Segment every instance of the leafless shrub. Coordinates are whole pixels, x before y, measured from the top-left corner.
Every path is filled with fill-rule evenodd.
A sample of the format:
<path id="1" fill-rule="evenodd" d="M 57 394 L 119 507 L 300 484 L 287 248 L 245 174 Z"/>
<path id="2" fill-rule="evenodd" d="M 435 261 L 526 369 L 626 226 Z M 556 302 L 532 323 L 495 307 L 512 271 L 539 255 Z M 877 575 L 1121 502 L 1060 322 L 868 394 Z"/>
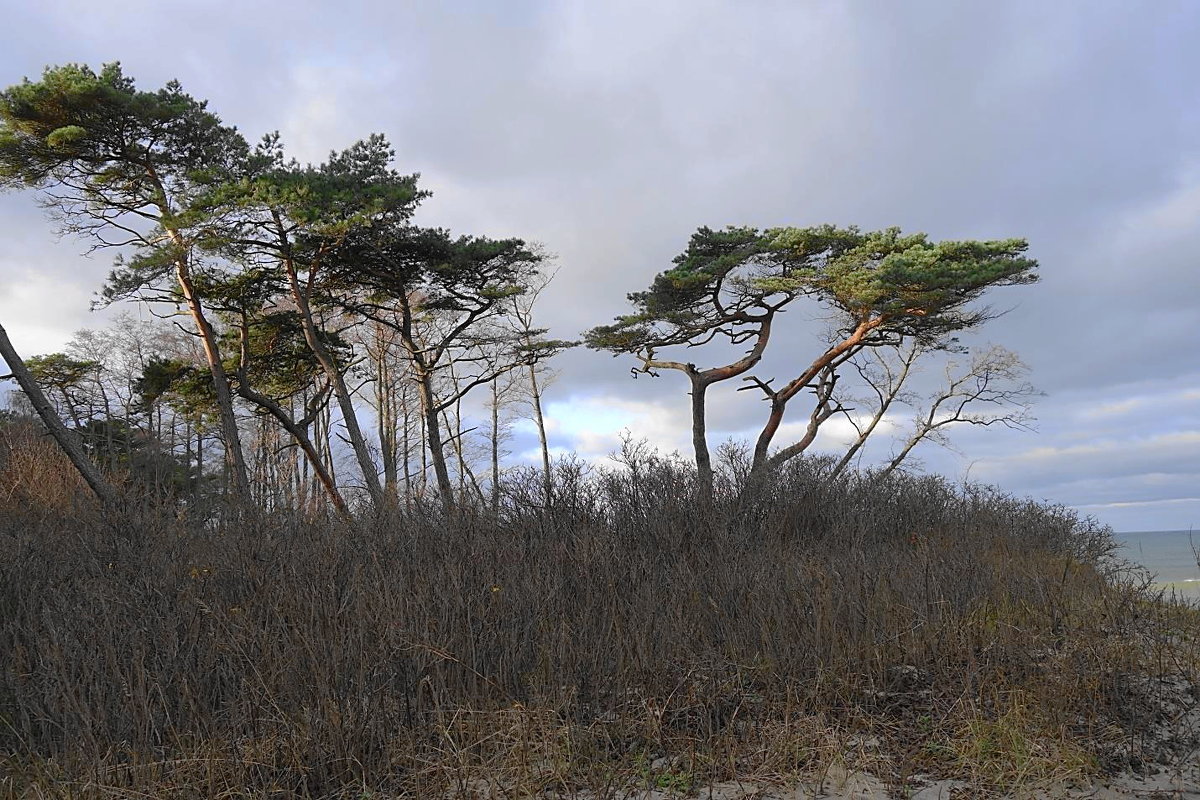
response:
<path id="1" fill-rule="evenodd" d="M 694 470 L 642 452 L 621 470 L 588 473 L 576 463 L 562 466 L 547 504 L 539 471 L 511 475 L 498 510 L 462 508 L 450 516 L 435 502 L 356 521 L 245 514 L 205 524 L 147 509 L 113 522 L 34 504 L 20 517 L 0 508 L 0 752 L 8 753 L 0 799 L 55 785 L 83 798 L 135 790 L 158 796 L 362 796 L 451 797 L 591 793 L 606 798 L 635 786 L 686 787 L 743 774 L 784 775 L 822 770 L 856 752 L 899 782 L 914 772 L 954 771 L 997 784 L 1098 766 L 1101 748 L 1138 725 L 1118 712 L 1128 695 L 1125 677 L 1166 661 L 1183 673 L 1194 665 L 1195 648 L 1153 615 L 1145 589 L 1105 579 L 1110 533 L 1085 519 L 985 489 L 902 475 L 822 482 L 830 462 L 797 461 L 742 509 L 726 486 L 712 507 L 696 508 Z M 1032 749 L 1020 765 L 996 760 L 990 744 L 1016 730 Z M 870 753 L 851 742 L 879 739 Z"/>
<path id="2" fill-rule="evenodd" d="M 86 486 L 45 430 L 31 419 L 0 425 L 0 507 L 15 514 L 28 507 L 70 507 L 77 504 Z"/>

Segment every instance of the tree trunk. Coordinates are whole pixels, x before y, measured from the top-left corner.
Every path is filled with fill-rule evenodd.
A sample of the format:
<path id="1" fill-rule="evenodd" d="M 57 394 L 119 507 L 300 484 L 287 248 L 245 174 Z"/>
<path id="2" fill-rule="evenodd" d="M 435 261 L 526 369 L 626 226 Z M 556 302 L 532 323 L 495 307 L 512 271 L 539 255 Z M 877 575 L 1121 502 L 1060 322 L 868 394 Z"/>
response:
<path id="1" fill-rule="evenodd" d="M 788 402 L 814 380 L 824 370 L 836 362 L 840 363 L 852 357 L 862 346 L 869 332 L 883 323 L 883 318 L 864 319 L 846 339 L 830 348 L 811 364 L 808 369 L 781 389 L 770 394 L 771 409 L 766 423 L 757 439 L 753 455 L 751 474 L 760 476 L 770 470 L 769 454 L 772 441 L 782 423 Z"/>
<path id="2" fill-rule="evenodd" d="M 413 500 L 413 478 L 411 466 L 412 427 L 411 412 L 408 391 L 408 387 L 405 383 L 401 388 L 402 394 L 400 398 L 401 402 L 403 462 L 404 466 L 404 489 L 406 506 Z"/>
<path id="3" fill-rule="evenodd" d="M 332 414 L 328 403 L 319 408 L 313 422 L 314 436 L 314 445 L 324 468 L 328 473 L 332 482 L 336 485 L 336 470 L 333 455 L 332 430 Z M 315 505 L 319 500 L 318 487 L 314 482 L 312 494 L 312 501 Z"/>
<path id="4" fill-rule="evenodd" d="M 450 361 L 448 365 L 448 371 L 455 400 L 452 405 L 446 405 L 442 411 L 442 422 L 445 430 L 450 433 L 450 438 L 459 467 L 458 472 L 458 495 L 460 499 L 466 496 L 466 486 L 467 478 L 463 448 L 463 439 L 464 435 L 461 417 L 461 396 L 459 392 L 459 383 L 454 367 L 454 362 Z M 454 412 L 454 420 L 452 425 L 450 417 L 451 407 Z"/>
<path id="5" fill-rule="evenodd" d="M 193 493 L 197 492 L 203 486 L 204 454 L 204 435 L 202 430 L 198 426 L 196 434 L 197 438 L 196 447 L 196 480 L 194 486 Z M 193 500 L 195 499 L 193 494 Z"/>
<path id="6" fill-rule="evenodd" d="M 201 341 L 212 378 L 225 446 L 225 458 L 227 471 L 231 479 L 234 496 L 241 499 L 250 500 L 250 485 L 227 375 L 223 365 L 215 332 L 205 315 L 201 303 L 194 290 L 186 256 L 179 256 L 175 263 L 177 280 Z M 185 246 L 178 233 L 169 232 L 174 243 L 181 248 Z"/>
<path id="7" fill-rule="evenodd" d="M 423 498 L 428 488 L 429 454 L 429 443 L 427 427 L 427 418 L 424 412 L 424 407 L 422 404 L 422 413 L 418 415 L 419 424 L 420 454 L 421 459 L 420 470 L 419 492 Z"/>
<path id="8" fill-rule="evenodd" d="M 710 454 L 706 436 L 706 394 L 709 384 L 696 372 L 688 372 L 692 385 L 691 400 L 692 422 L 692 438 L 697 469 L 698 490 L 701 501 L 706 503 L 713 501 L 713 473 Z"/>
<path id="9" fill-rule="evenodd" d="M 453 486 L 450 479 L 444 453 L 439 413 L 433 391 L 431 376 L 420 370 L 416 376 L 425 426 L 425 433 L 428 445 L 427 449 L 432 463 L 443 508 L 449 512 L 453 507 Z"/>
<path id="10" fill-rule="evenodd" d="M 288 260 L 285 264 L 292 296 L 300 315 L 306 341 L 329 380 L 340 408 L 349 439 L 362 473 L 365 486 L 376 509 L 382 509 L 385 504 L 385 496 L 374 461 L 370 454 L 366 441 L 361 429 L 349 390 L 341 372 L 328 349 L 319 338 L 312 312 L 304 292 L 301 287 L 293 264 Z"/>
<path id="11" fill-rule="evenodd" d="M 644 371 L 653 374 L 653 369 L 672 369 L 684 372 L 691 384 L 692 435 L 697 471 L 699 497 L 706 502 L 711 501 L 713 496 L 713 474 L 706 434 L 706 392 L 712 384 L 741 376 L 759 363 L 771 336 L 774 310 L 770 310 L 757 320 L 759 326 L 754 346 L 744 357 L 733 363 L 700 371 L 693 363 L 655 360 L 648 357 L 644 358 Z"/>
<path id="12" fill-rule="evenodd" d="M 543 468 L 543 486 L 546 502 L 550 503 L 552 492 L 552 478 L 551 465 L 546 428 L 541 401 L 541 392 L 536 373 L 536 365 L 530 364 L 528 368 L 530 381 L 532 404 L 539 437 Z"/>
<path id="13" fill-rule="evenodd" d="M 0 356 L 5 360 L 18 384 L 53 437 L 97 497 L 105 506 L 116 507 L 120 504 L 119 496 L 113 487 L 107 482 L 88 458 L 75 432 L 66 428 L 26 367 L 23 361 L 12 345 L 4 328 L 0 324 Z"/>
<path id="14" fill-rule="evenodd" d="M 288 412 L 270 398 L 251 389 L 245 382 L 241 381 L 239 385 L 239 395 L 265 410 L 278 421 L 293 438 L 304 454 L 318 480 L 328 495 L 330 500 L 341 514 L 348 515 L 348 508 L 337 487 L 332 476 L 326 468 L 322 458 L 304 429 L 299 426 Z"/>
<path id="15" fill-rule="evenodd" d="M 189 421 L 185 418 L 184 423 L 185 474 L 184 478 L 186 485 L 186 491 L 189 499 L 194 499 L 196 487 L 196 478 L 193 469 L 193 444 L 191 426 Z"/>
<path id="16" fill-rule="evenodd" d="M 395 500 L 398 495 L 398 415 L 397 382 L 392 379 L 392 365 L 388 359 L 390 350 L 383 325 L 377 322 L 374 326 L 374 336 L 376 348 L 376 371 L 374 392 L 377 412 L 377 431 L 384 477 L 384 490 L 389 500 Z"/>
<path id="17" fill-rule="evenodd" d="M 943 398 L 939 398 L 931 406 L 925 418 L 919 421 L 912 435 L 901 450 L 878 475 L 879 480 L 885 478 L 895 471 L 911 452 L 923 439 L 940 426 L 935 420 Z"/>
<path id="18" fill-rule="evenodd" d="M 903 448 L 889 463 L 885 468 L 878 473 L 877 478 L 881 480 L 888 476 L 897 469 L 919 442 L 922 437 L 917 435 L 907 441 Z"/>
<path id="19" fill-rule="evenodd" d="M 499 440 L 500 430 L 499 408 L 500 402 L 498 383 L 494 380 L 491 384 L 492 399 L 491 408 L 491 461 L 492 473 L 491 502 L 493 513 L 498 513 L 500 502 L 500 474 L 499 459 L 500 444 Z"/>
<path id="20" fill-rule="evenodd" d="M 769 468 L 776 469 L 789 460 L 805 452 L 815 440 L 821 426 L 837 412 L 838 406 L 833 397 L 838 377 L 837 368 L 841 362 L 833 362 L 822 370 L 815 389 L 817 401 L 811 412 L 805 433 L 798 441 L 782 449 L 769 458 L 767 464 Z"/>
<path id="21" fill-rule="evenodd" d="M 909 352 L 903 357 L 901 371 L 891 381 L 886 391 L 880 393 L 881 402 L 879 407 L 867 426 L 859 432 L 858 436 L 829 475 L 829 480 L 833 480 L 843 473 L 874 432 L 899 394 L 920 351 L 914 344 Z M 887 374 L 891 376 L 890 367 Z"/>
<path id="22" fill-rule="evenodd" d="M 234 497 L 247 502 L 250 498 L 250 484 L 232 399 L 232 395 L 222 361 L 218 342 L 214 330 L 205 315 L 200 299 L 196 294 L 190 273 L 189 246 L 180 231 L 165 221 L 175 213 L 170 206 L 169 195 L 154 167 L 146 165 L 147 175 L 156 187 L 159 199 L 156 203 L 160 213 L 160 220 L 171 242 L 179 250 L 174 260 L 177 281 L 201 341 L 213 381 L 225 448 L 225 468 L 227 476 L 232 483 Z"/>
<path id="23" fill-rule="evenodd" d="M 445 430 L 453 431 L 450 440 L 453 444 L 454 453 L 458 466 L 458 488 L 457 497 L 460 501 L 467 496 L 467 489 L 469 485 L 481 502 L 486 502 L 486 497 L 466 459 L 465 446 L 465 433 L 462 426 L 461 409 L 461 404 L 456 402 L 453 406 L 455 416 L 452 423 L 449 407 L 442 411 L 442 420 Z"/>

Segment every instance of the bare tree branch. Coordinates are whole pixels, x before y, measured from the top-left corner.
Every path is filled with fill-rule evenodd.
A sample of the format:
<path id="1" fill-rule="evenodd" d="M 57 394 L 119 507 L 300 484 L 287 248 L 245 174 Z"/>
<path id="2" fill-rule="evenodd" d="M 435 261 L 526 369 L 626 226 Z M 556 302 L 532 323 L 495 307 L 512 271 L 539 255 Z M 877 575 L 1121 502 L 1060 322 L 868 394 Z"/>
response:
<path id="1" fill-rule="evenodd" d="M 914 420 L 912 432 L 901 449 L 881 472 L 881 478 L 897 470 L 917 445 L 927 439 L 948 448 L 949 441 L 944 432 L 947 428 L 961 423 L 986 427 L 998 425 L 1017 430 L 1032 430 L 1032 403 L 1041 393 L 1026 380 L 1029 369 L 1016 354 L 998 345 L 994 345 L 974 355 L 969 365 L 962 369 L 954 361 L 946 364 L 946 386 L 929 398 L 927 410 Z"/>

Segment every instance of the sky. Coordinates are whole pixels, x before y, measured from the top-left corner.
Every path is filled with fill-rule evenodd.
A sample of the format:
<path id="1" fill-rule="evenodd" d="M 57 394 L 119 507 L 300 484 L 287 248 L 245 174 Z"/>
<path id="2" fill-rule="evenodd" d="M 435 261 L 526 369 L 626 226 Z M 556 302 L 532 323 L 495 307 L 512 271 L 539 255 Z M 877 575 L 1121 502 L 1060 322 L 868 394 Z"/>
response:
<path id="1" fill-rule="evenodd" d="M 278 129 L 292 155 L 316 162 L 375 131 L 390 137 L 400 170 L 418 172 L 432 194 L 418 220 L 463 232 L 537 240 L 556 256 L 557 273 L 537 312 L 554 335 L 568 339 L 629 309 L 625 294 L 645 288 L 699 227 L 838 224 L 925 232 L 935 239 L 1027 237 L 1043 278 L 1035 286 L 997 289 L 987 300 L 1003 313 L 967 344 L 1000 344 L 1022 355 L 1039 390 L 1036 432 L 968 429 L 953 434 L 954 450 L 918 450 L 924 469 L 992 483 L 1013 494 L 1067 504 L 1120 530 L 1200 528 L 1200 190 L 1200 6 L 1190 0 L 1013 2 L 686 0 L 459 2 L 70 2 L 8 3 L 9 36 L 0 52 L 0 80 L 6 86 L 54 64 L 120 62 L 143 89 L 174 79 L 252 139 Z M 26 355 L 60 349 L 75 329 L 105 324 L 88 306 L 109 268 L 108 255 L 85 256 L 82 241 L 59 237 L 31 193 L 0 194 L 0 322 Z M 579 348 L 561 357 L 548 399 L 554 448 L 597 458 L 615 450 L 625 429 L 665 450 L 688 448 L 686 385 L 679 374 L 631 380 L 631 361 Z M 717 392 L 713 399 L 712 443 L 753 438 L 765 412 L 749 393 Z M 821 310 L 797 308 L 768 365 L 782 377 L 818 352 Z M 831 423 L 817 447 L 835 453 L 849 428 Z M 889 453 L 884 441 L 869 454 L 876 462 Z"/>

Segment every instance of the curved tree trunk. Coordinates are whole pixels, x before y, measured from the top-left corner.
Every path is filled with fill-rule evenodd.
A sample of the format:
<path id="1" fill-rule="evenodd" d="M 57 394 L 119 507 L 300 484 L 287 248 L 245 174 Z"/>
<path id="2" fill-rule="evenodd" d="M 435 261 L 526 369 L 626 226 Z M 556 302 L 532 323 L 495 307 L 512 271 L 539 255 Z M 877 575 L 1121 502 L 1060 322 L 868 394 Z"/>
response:
<path id="1" fill-rule="evenodd" d="M 284 261 L 292 297 L 297 306 L 307 344 L 317 359 L 330 382 L 339 406 L 350 443 L 363 476 L 364 484 L 375 508 L 382 509 L 386 504 L 385 492 L 381 483 L 375 462 L 371 455 L 360 425 L 350 392 L 343 375 L 332 354 L 320 338 L 306 292 L 302 288 L 294 265 L 290 261 Z"/>
<path id="2" fill-rule="evenodd" d="M 96 467 L 88 458 L 76 433 L 64 425 L 9 340 L 5 329 L 0 324 L 0 353 L 12 372 L 12 376 L 29 399 L 35 410 L 55 440 L 100 501 L 106 506 L 118 507 L 121 501 L 115 489 L 105 480 Z"/>
<path id="3" fill-rule="evenodd" d="M 769 393 L 771 409 L 766 422 L 756 441 L 751 470 L 752 475 L 763 475 L 781 461 L 771 462 L 770 455 L 771 444 L 782 423 L 789 402 L 794 396 L 807 387 L 827 368 L 834 364 L 847 360 L 863 347 L 863 343 L 870 331 L 882 324 L 883 318 L 863 319 L 847 338 L 828 349 L 799 376 L 780 389 Z M 797 448 L 789 447 L 787 458 L 793 457 L 803 451 L 804 447 Z"/>
<path id="4" fill-rule="evenodd" d="M 774 311 L 770 310 L 756 320 L 759 328 L 755 334 L 755 344 L 744 357 L 730 364 L 701 370 L 692 363 L 659 360 L 648 357 L 643 358 L 643 372 L 653 373 L 654 369 L 672 369 L 685 372 L 691 384 L 692 439 L 697 469 L 698 495 L 702 502 L 712 503 L 714 479 L 710 453 L 707 442 L 706 415 L 706 392 L 711 385 L 743 375 L 759 363 L 771 336 Z"/>
<path id="5" fill-rule="evenodd" d="M 295 421 L 291 415 L 272 399 L 250 388 L 243 380 L 239 384 L 239 395 L 263 409 L 276 419 L 293 438 L 308 461 L 315 475 L 339 513 L 345 516 L 349 516 L 348 508 L 336 485 L 332 476 L 326 468 L 322 459 L 304 428 Z"/>
<path id="6" fill-rule="evenodd" d="M 333 477 L 325 466 L 322 459 L 305 430 L 290 417 L 280 406 L 269 399 L 254 392 L 245 391 L 242 396 L 258 404 L 276 418 L 294 439 L 308 461 L 315 475 L 339 513 L 349 517 L 349 510 L 334 481 Z"/>
<path id="7" fill-rule="evenodd" d="M 223 364 L 215 331 L 205 316 L 201 302 L 195 292 L 186 259 L 180 257 L 176 262 L 176 276 L 189 312 L 200 338 L 213 381 L 213 386 L 221 424 L 222 437 L 225 445 L 225 458 L 227 470 L 231 477 L 234 495 L 240 499 L 250 500 L 250 484 L 227 375 Z"/>
<path id="8" fill-rule="evenodd" d="M 157 189 L 159 199 L 156 203 L 160 212 L 160 220 L 172 244 L 177 250 L 174 260 L 176 279 L 201 341 L 212 378 L 225 448 L 225 462 L 227 472 L 231 478 L 234 494 L 239 500 L 250 501 L 250 484 L 234 408 L 232 394 L 222 360 L 216 333 L 204 313 L 201 298 L 197 295 L 192 279 L 189 261 L 189 246 L 182 233 L 166 221 L 174 213 L 168 200 L 169 195 L 155 169 L 147 165 L 147 174 Z"/>

